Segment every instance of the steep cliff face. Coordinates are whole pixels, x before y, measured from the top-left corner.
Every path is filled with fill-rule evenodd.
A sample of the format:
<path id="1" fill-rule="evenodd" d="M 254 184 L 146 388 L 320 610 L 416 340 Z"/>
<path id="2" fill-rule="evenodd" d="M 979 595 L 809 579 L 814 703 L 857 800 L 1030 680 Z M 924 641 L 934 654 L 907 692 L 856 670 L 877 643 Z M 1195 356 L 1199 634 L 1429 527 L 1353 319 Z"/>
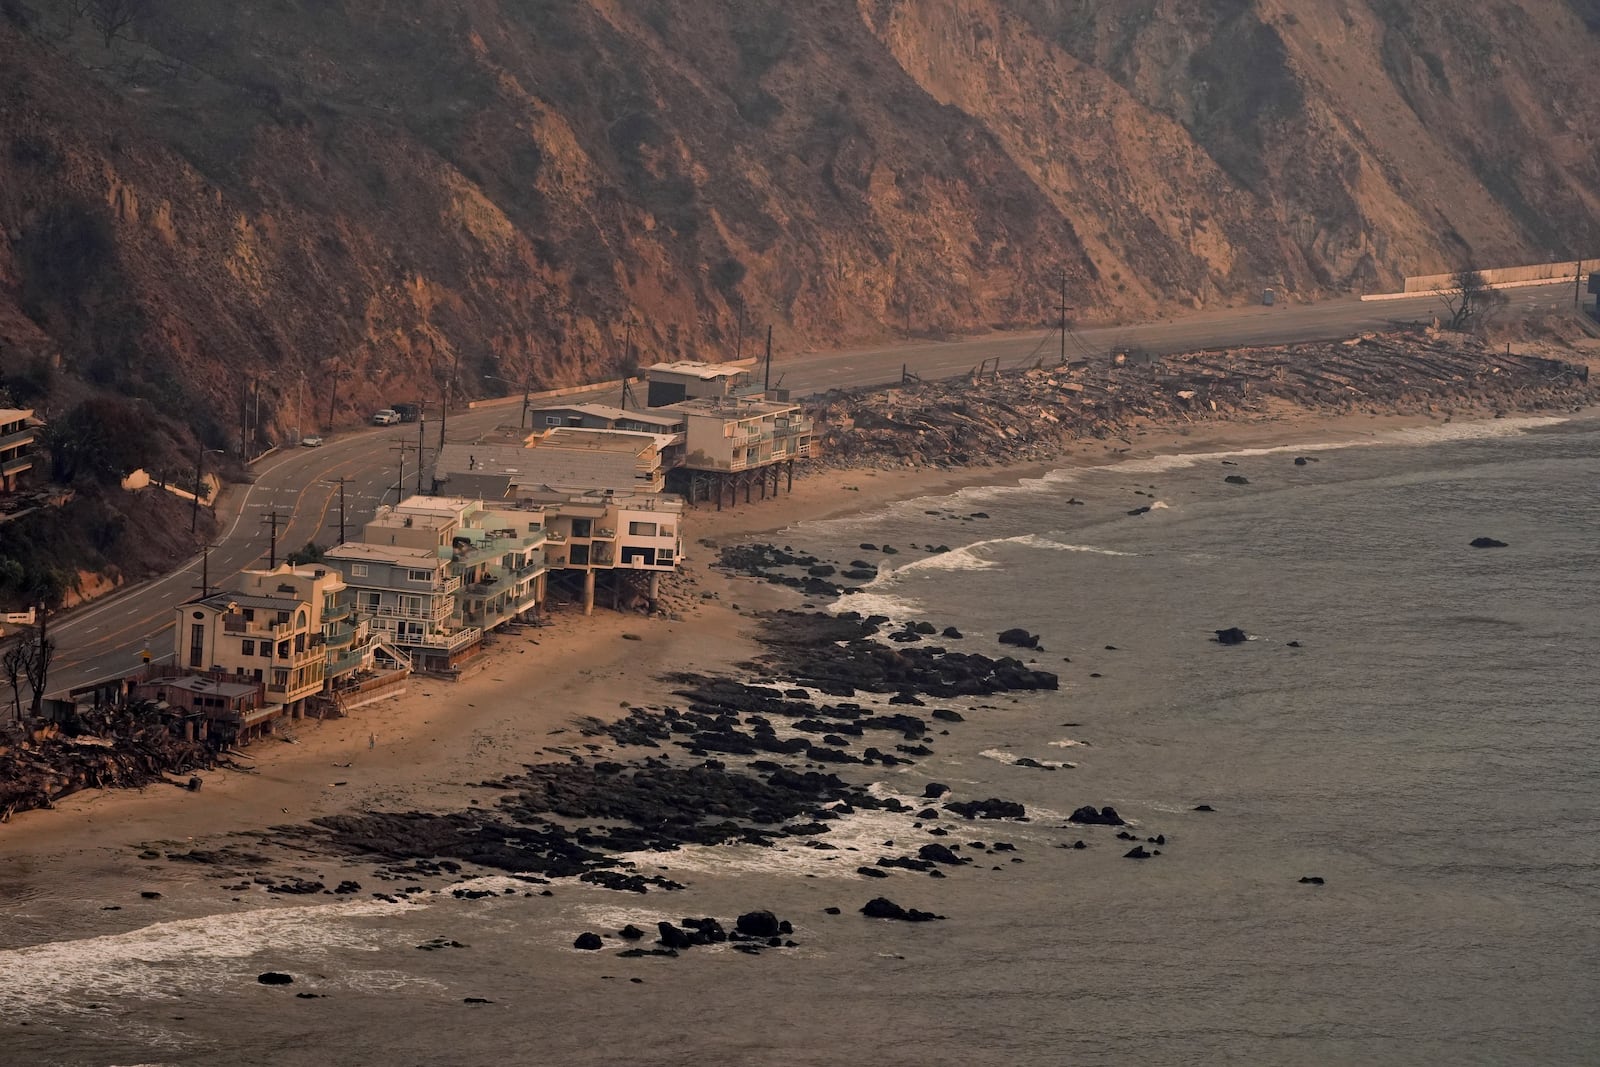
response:
<path id="1" fill-rule="evenodd" d="M 105 15 L 122 4 L 0 0 L 0 371 L 16 391 L 56 390 L 78 378 L 186 412 L 212 444 L 237 439 L 241 399 L 259 381 L 269 427 L 308 427 L 408 396 L 504 391 L 484 375 L 553 386 L 611 372 L 637 357 L 730 356 L 769 323 L 785 346 L 1035 324 L 1051 315 L 1063 279 L 1080 318 L 1239 298 L 1269 284 L 1304 293 L 1386 285 L 1407 273 L 1587 251 L 1600 241 L 1600 171 L 1593 136 L 1599 122 L 1600 15 L 1589 0 L 1126 0 L 824 0 L 801 6 L 774 0 L 282 0 L 250 5 L 141 0 L 123 24 Z"/>

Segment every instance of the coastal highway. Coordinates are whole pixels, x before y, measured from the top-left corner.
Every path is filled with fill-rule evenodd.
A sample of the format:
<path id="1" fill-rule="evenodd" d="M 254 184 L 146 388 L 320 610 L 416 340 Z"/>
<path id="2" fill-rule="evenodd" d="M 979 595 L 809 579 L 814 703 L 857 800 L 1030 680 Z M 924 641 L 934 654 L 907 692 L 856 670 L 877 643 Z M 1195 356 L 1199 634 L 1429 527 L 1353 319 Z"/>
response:
<path id="1" fill-rule="evenodd" d="M 278 516 L 278 558 L 312 540 L 327 546 L 338 538 L 341 477 L 347 526 L 353 536 L 381 502 L 394 502 L 399 481 L 408 493 L 416 487 L 418 424 L 403 424 L 331 434 L 323 448 L 288 447 L 256 462 L 254 483 L 228 486 L 217 503 L 219 530 L 204 562 L 212 589 L 240 570 L 268 563 L 270 516 Z M 1068 358 L 1103 357 L 1115 347 L 1131 347 L 1162 355 L 1207 348 L 1340 338 L 1401 323 L 1426 321 L 1443 310 L 1437 296 L 1365 302 L 1353 298 L 1191 313 L 1153 322 L 1072 331 L 1067 342 Z M 60 616 L 50 627 L 57 650 L 48 688 L 55 693 L 122 674 L 138 666 L 146 648 L 158 663 L 172 659 L 174 606 L 199 591 L 203 564 L 197 543 L 197 555 L 180 569 Z M 1056 332 L 1040 330 L 951 341 L 796 354 L 774 361 L 774 382 L 798 397 L 837 388 L 871 386 L 899 380 L 902 366 L 927 379 L 960 375 L 987 359 L 1009 368 L 1057 360 L 1061 347 Z M 1506 291 L 1512 315 L 1571 307 L 1571 280 Z M 513 404 L 451 414 L 446 424 L 450 440 L 469 440 L 520 412 Z M 427 458 L 440 441 L 436 420 L 422 424 Z M 564 399 L 617 401 L 611 390 Z"/>

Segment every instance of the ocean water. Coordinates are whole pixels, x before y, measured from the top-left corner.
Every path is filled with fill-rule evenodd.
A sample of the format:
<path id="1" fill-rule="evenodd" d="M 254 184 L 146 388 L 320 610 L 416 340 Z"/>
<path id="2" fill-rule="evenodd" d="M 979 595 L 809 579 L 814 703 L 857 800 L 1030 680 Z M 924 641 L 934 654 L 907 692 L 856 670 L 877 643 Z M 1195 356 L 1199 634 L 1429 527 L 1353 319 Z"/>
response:
<path id="1" fill-rule="evenodd" d="M 890 848 L 930 840 L 904 816 L 867 811 L 834 825 L 835 852 L 738 846 L 633 856 L 646 874 L 660 869 L 689 888 L 640 896 L 558 883 L 554 896 L 294 906 L 256 894 L 235 905 L 198 871 L 151 871 L 164 894 L 153 920 L 97 911 L 110 882 L 72 886 L 70 904 L 41 889 L 51 872 L 1 872 L 0 1062 L 23 1064 L 792 1064 L 1591 1063 L 1600 1058 L 1600 635 L 1600 425 L 1583 422 L 1504 420 L 1391 435 L 1359 447 L 1306 447 L 1139 461 L 892 505 L 870 515 L 797 526 L 780 540 L 833 559 L 883 562 L 881 577 L 839 605 L 960 627 L 964 640 L 934 642 L 994 654 L 994 634 L 1017 625 L 1040 635 L 1043 650 L 1023 654 L 1061 675 L 1061 691 L 947 702 L 964 715 L 916 766 L 841 771 L 911 802 L 935 779 L 964 799 L 1000 796 L 1025 803 L 1030 822 L 947 822 L 950 842 L 1015 845 L 936 881 L 909 871 L 869 882 L 853 871 Z M 664 961 L 573 951 L 576 933 L 760 907 L 794 921 L 798 948 L 748 958 L 721 945 Z M 1082 804 L 1114 805 L 1162 854 L 1135 862 L 1110 828 L 1063 825 Z M 948 918 L 919 925 L 867 921 L 855 910 L 878 894 Z M 296 974 L 294 987 L 262 988 L 254 975 L 271 968 Z M 1231 625 L 1254 637 L 1233 648 L 1210 639 Z M 454 938 L 470 948 L 417 951 L 431 937 Z M 1502 550 L 1467 547 L 1482 534 L 1509 542 Z M 860 549 L 861 541 L 896 546 L 893 557 Z"/>

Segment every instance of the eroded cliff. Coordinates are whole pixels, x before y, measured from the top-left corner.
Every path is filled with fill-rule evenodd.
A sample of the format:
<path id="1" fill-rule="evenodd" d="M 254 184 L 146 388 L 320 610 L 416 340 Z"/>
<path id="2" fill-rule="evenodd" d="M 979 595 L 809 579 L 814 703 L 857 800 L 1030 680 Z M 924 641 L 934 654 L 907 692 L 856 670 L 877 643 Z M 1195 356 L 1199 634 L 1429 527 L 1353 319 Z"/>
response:
<path id="1" fill-rule="evenodd" d="M 1079 318 L 1109 317 L 1242 298 L 1268 284 L 1302 294 L 1386 286 L 1408 273 L 1580 253 L 1600 241 L 1600 170 L 1592 134 L 1600 124 L 1600 8 L 1591 0 L 1126 0 L 825 0 L 800 6 L 771 0 L 279 0 L 242 6 L 194 0 L 0 0 L 0 371 L 20 402 L 62 405 L 83 381 L 183 412 L 212 445 L 238 440 L 241 402 L 259 382 L 264 436 L 351 418 L 381 402 L 437 393 L 448 377 L 468 396 L 506 390 L 483 375 L 552 386 L 609 374 L 633 358 L 730 357 L 771 323 L 782 346 L 1032 325 L 1051 317 L 1062 278 Z"/>

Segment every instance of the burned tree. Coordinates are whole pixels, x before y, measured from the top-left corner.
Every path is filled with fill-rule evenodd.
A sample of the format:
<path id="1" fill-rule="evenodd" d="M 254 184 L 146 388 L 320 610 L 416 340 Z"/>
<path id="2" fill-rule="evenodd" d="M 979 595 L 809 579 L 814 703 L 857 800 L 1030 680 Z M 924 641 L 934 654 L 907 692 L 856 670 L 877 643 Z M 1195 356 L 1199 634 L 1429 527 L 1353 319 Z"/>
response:
<path id="1" fill-rule="evenodd" d="M 86 16 L 102 38 L 105 48 L 110 49 L 115 39 L 120 36 L 125 36 L 125 31 L 144 14 L 148 5 L 148 0 L 77 0 L 77 5 L 82 14 Z"/>
<path id="2" fill-rule="evenodd" d="M 1490 321 L 1496 312 L 1508 303 L 1508 298 L 1489 283 L 1481 272 L 1471 265 L 1466 265 L 1452 273 L 1448 284 L 1439 295 L 1449 315 L 1446 325 L 1449 329 L 1462 332 L 1471 332 L 1480 329 Z"/>

